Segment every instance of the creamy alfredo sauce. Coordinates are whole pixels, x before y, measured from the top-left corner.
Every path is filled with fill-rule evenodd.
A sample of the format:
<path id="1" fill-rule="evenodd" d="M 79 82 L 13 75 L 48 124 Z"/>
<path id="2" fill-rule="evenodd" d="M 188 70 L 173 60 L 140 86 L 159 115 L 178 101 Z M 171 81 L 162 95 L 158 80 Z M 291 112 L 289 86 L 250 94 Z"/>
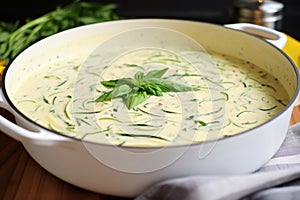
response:
<path id="1" fill-rule="evenodd" d="M 210 52 L 214 67 L 208 67 L 210 61 L 201 59 L 202 52 L 183 52 L 179 55 L 175 55 L 166 51 L 160 51 L 151 49 L 129 53 L 118 58 L 110 66 L 92 67 L 80 65 L 76 62 L 68 60 L 64 62 L 54 63 L 38 71 L 27 79 L 18 90 L 14 98 L 17 106 L 23 113 L 37 123 L 47 128 L 69 136 L 95 142 L 126 146 L 158 146 L 174 144 L 184 144 L 205 141 L 234 135 L 258 125 L 272 118 L 281 111 L 290 100 L 286 91 L 277 79 L 258 66 L 243 60 L 214 52 Z M 129 111 L 120 99 L 103 102 L 95 102 L 98 96 L 109 90 L 102 85 L 100 81 L 132 77 L 138 71 L 146 73 L 154 69 L 162 69 L 166 67 L 170 68 L 163 77 L 181 84 L 197 87 L 198 91 L 163 93 L 163 96 L 151 96 L 143 103 Z M 199 62 L 192 66 L 182 56 L 193 53 L 199 57 Z"/>

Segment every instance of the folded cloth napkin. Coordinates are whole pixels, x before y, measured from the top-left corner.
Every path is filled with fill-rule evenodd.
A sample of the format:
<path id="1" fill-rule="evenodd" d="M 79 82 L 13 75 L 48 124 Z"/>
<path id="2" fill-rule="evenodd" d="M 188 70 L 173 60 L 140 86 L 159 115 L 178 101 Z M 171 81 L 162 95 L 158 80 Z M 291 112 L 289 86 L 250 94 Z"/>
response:
<path id="1" fill-rule="evenodd" d="M 159 183 L 152 186 L 139 196 L 134 199 L 137 200 L 167 200 L 171 199 L 190 200 L 198 199 L 211 200 L 219 199 L 232 200 L 238 199 L 247 200 L 251 200 L 255 199 L 264 200 L 281 200 L 300 199 L 300 123 L 297 123 L 289 128 L 286 138 L 281 147 L 271 160 L 258 170 L 251 174 L 218 176 L 204 175 L 170 179 Z"/>

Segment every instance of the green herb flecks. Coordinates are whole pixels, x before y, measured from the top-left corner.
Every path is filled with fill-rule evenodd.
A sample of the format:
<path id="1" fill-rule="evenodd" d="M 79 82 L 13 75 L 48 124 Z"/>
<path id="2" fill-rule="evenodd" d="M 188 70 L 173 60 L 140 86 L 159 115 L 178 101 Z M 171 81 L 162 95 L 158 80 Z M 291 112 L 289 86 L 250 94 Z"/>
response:
<path id="1" fill-rule="evenodd" d="M 146 101 L 150 96 L 162 96 L 164 92 L 179 92 L 194 91 L 199 89 L 181 84 L 163 78 L 163 74 L 164 75 L 168 69 L 166 68 L 161 70 L 155 70 L 149 71 L 146 75 L 142 72 L 138 71 L 134 76 L 134 78 L 125 78 L 113 80 L 106 81 L 102 81 L 101 84 L 107 88 L 112 89 L 111 91 L 105 92 L 94 101 L 99 102 L 109 101 L 120 97 L 128 109 L 131 109 Z"/>

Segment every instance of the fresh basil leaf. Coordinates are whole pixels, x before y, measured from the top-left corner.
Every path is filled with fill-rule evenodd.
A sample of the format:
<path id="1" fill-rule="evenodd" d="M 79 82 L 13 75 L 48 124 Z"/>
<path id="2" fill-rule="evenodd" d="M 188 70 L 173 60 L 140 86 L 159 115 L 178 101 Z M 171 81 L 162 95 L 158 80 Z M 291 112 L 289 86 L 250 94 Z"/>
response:
<path id="1" fill-rule="evenodd" d="M 118 81 L 119 80 L 111 80 L 107 81 L 101 81 L 101 84 L 107 88 L 114 88 L 116 85 Z"/>
<path id="2" fill-rule="evenodd" d="M 112 99 L 112 91 L 108 91 L 110 92 L 106 92 L 104 93 L 95 100 L 95 102 L 101 102 L 108 101 Z"/>
<path id="3" fill-rule="evenodd" d="M 165 85 L 150 83 L 156 87 L 154 88 L 158 88 L 156 89 L 162 92 L 170 92 L 171 90 L 167 87 L 163 86 Z"/>
<path id="4" fill-rule="evenodd" d="M 129 94 L 132 90 L 132 88 L 130 86 L 126 85 L 121 85 L 112 90 L 112 97 L 113 99 L 119 97 Z"/>
<path id="5" fill-rule="evenodd" d="M 143 88 L 147 93 L 148 94 L 150 95 L 161 96 L 163 95 L 163 91 L 160 87 L 159 85 L 151 83 L 150 83 L 143 85 Z"/>
<path id="6" fill-rule="evenodd" d="M 163 95 L 163 92 L 181 92 L 198 90 L 200 88 L 195 88 L 174 82 L 161 77 L 167 72 L 168 68 L 160 70 L 153 70 L 144 75 L 144 73 L 140 71 L 136 72 L 134 76 L 134 79 L 130 78 L 125 78 L 113 80 L 105 81 L 101 81 L 102 85 L 108 88 L 112 88 L 112 90 L 103 94 L 94 101 L 101 102 L 111 100 L 111 99 L 121 97 L 124 103 L 128 109 L 131 109 L 147 100 L 148 99 L 148 95 L 161 96 Z"/>
<path id="7" fill-rule="evenodd" d="M 101 81 L 101 84 L 107 88 L 113 88 L 117 86 L 117 85 L 121 85 L 125 84 L 131 86 L 135 86 L 137 84 L 135 80 L 131 78 L 124 78 L 120 79 L 105 81 Z"/>
<path id="8" fill-rule="evenodd" d="M 117 85 L 121 85 L 125 84 L 131 87 L 134 87 L 138 85 L 137 81 L 131 78 L 121 78 L 123 79 L 118 79 L 117 81 Z"/>
<path id="9" fill-rule="evenodd" d="M 166 88 L 173 92 L 180 92 L 193 91 L 198 89 L 192 87 L 170 81 L 166 79 L 155 78 L 152 78 L 148 80 L 151 81 L 151 82 Z"/>
<path id="10" fill-rule="evenodd" d="M 139 71 L 134 75 L 134 78 L 138 81 L 142 81 L 144 78 L 144 73 Z"/>
<path id="11" fill-rule="evenodd" d="M 123 99 L 125 100 L 125 104 L 128 109 L 131 109 L 147 100 L 148 98 L 148 96 L 146 92 L 145 91 L 139 92 L 140 91 L 133 93 L 132 93 L 127 96 L 127 99 Z"/>
<path id="12" fill-rule="evenodd" d="M 145 75 L 145 79 L 156 78 L 160 78 L 165 74 L 168 69 L 169 68 L 164 68 L 166 69 L 158 70 L 154 70 L 150 71 Z"/>

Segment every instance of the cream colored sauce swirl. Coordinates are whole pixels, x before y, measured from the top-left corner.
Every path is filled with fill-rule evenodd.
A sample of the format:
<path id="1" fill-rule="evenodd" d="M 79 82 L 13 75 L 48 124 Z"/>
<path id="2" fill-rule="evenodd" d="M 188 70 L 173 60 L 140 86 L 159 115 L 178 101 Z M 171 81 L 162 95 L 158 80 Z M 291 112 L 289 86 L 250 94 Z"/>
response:
<path id="1" fill-rule="evenodd" d="M 128 146 L 161 146 L 193 143 L 221 138 L 243 132 L 261 124 L 274 117 L 283 109 L 290 99 L 286 91 L 277 79 L 258 66 L 243 60 L 214 52 L 210 52 L 213 68 L 207 67 L 210 60 L 200 60 L 202 52 L 182 52 L 179 56 L 168 52 L 152 49 L 129 53 L 115 60 L 111 65 L 97 71 L 95 67 L 84 66 L 68 59 L 64 62 L 54 63 L 41 69 L 28 78 L 17 91 L 14 98 L 18 109 L 35 122 L 47 128 L 75 138 L 101 143 Z M 199 91 L 181 92 L 172 92 L 166 93 L 162 96 L 152 96 L 145 102 L 130 110 L 129 111 L 119 98 L 108 102 L 95 102 L 94 100 L 108 89 L 99 84 L 101 80 L 109 80 L 128 77 L 132 77 L 136 71 L 147 72 L 154 69 L 162 69 L 166 67 L 170 68 L 163 77 L 176 82 L 199 88 Z M 200 62 L 193 66 L 181 57 L 187 53 L 196 53 Z M 98 81 L 89 81 L 88 76 L 93 77 Z"/>

